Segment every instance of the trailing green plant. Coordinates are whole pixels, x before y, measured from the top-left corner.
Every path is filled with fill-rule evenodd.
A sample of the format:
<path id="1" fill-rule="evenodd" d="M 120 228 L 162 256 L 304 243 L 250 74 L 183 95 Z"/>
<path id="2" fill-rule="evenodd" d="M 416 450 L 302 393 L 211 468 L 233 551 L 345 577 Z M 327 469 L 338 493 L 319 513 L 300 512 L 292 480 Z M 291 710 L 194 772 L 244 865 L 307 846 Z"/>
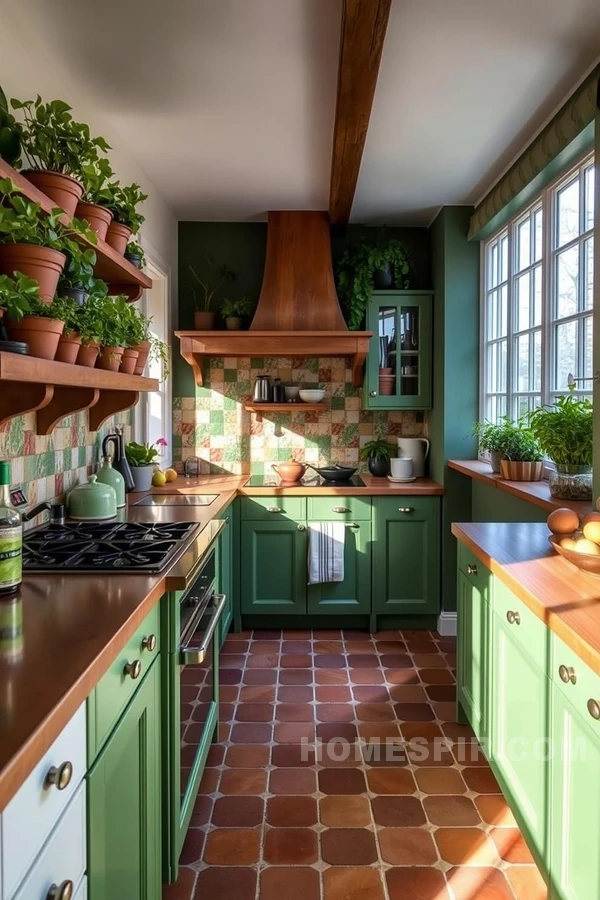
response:
<path id="1" fill-rule="evenodd" d="M 16 123 L 24 156 L 31 168 L 62 173 L 77 178 L 82 178 L 82 167 L 98 159 L 100 151 L 106 152 L 111 149 L 104 137 L 93 137 L 87 124 L 74 121 L 71 114 L 72 108 L 63 100 L 55 100 L 45 103 L 38 94 L 35 100 L 21 101 L 11 98 L 11 105 L 14 110 L 22 111 L 24 120 Z"/>
<path id="2" fill-rule="evenodd" d="M 367 442 L 360 450 L 360 458 L 365 461 L 371 459 L 382 459 L 388 461 L 396 451 L 397 448 L 389 442 L 383 439 L 378 439 Z"/>
<path id="3" fill-rule="evenodd" d="M 125 452 L 127 460 L 131 466 L 136 467 L 147 466 L 156 464 L 161 455 L 154 445 L 147 443 L 141 444 L 131 440 L 125 447 Z"/>
<path id="4" fill-rule="evenodd" d="M 208 256 L 205 260 L 201 274 L 200 276 L 194 267 L 188 263 L 188 268 L 196 282 L 202 290 L 203 298 L 199 306 L 196 290 L 193 285 L 188 285 L 192 291 L 196 308 L 198 310 L 210 311 L 212 301 L 215 296 L 219 294 L 224 285 L 235 281 L 238 275 L 225 264 L 219 265 L 216 264 L 214 257 Z"/>
<path id="5" fill-rule="evenodd" d="M 31 314 L 31 310 L 40 302 L 38 281 L 16 271 L 13 276 L 0 275 L 0 309 L 4 310 L 7 317 L 18 322 L 23 316 Z"/>
<path id="6" fill-rule="evenodd" d="M 557 397 L 553 405 L 535 409 L 528 414 L 529 426 L 539 442 L 545 455 L 558 466 L 592 466 L 593 456 L 593 406 L 590 400 L 577 397 L 571 393 L 565 396 Z"/>
<path id="7" fill-rule="evenodd" d="M 88 224 L 73 217 L 68 226 L 63 224 L 61 220 L 65 212 L 56 206 L 47 214 L 43 211 L 40 204 L 31 201 L 21 194 L 10 178 L 0 179 L 0 243 L 14 242 L 48 247 L 62 252 L 72 251 L 75 246 L 74 239 L 83 237 L 93 245 L 97 245 L 97 235 L 89 228 Z"/>
<path id="8" fill-rule="evenodd" d="M 521 423 L 517 423 L 515 427 L 510 433 L 507 430 L 502 451 L 502 458 L 514 462 L 533 462 L 543 460 L 543 455 L 542 448 L 531 431 Z"/>
<path id="9" fill-rule="evenodd" d="M 145 220 L 144 216 L 137 211 L 137 207 L 145 201 L 148 196 L 142 192 L 139 184 L 135 183 L 124 187 L 117 181 L 106 185 L 107 198 L 102 204 L 112 211 L 115 221 L 128 227 L 136 234 Z"/>
<path id="10" fill-rule="evenodd" d="M 375 272 L 391 266 L 393 272 L 396 288 L 403 289 L 410 287 L 409 273 L 410 267 L 406 250 L 403 244 L 395 239 L 382 240 L 374 245 L 362 240 L 346 248 L 340 259 L 336 268 L 337 283 L 339 295 L 348 326 L 352 330 L 359 330 L 363 325 L 366 311 L 374 290 L 373 276 Z"/>
<path id="11" fill-rule="evenodd" d="M 84 188 L 84 192 L 82 198 L 82 202 L 104 206 L 107 206 L 111 199 L 112 195 L 108 184 L 109 180 L 114 174 L 112 168 L 108 159 L 102 157 L 81 166 L 81 178 Z"/>
<path id="12" fill-rule="evenodd" d="M 243 295 L 238 298 L 225 298 L 222 303 L 221 308 L 221 315 L 225 318 L 250 316 L 254 312 L 255 304 L 247 295 Z"/>
<path id="13" fill-rule="evenodd" d="M 476 423 L 471 433 L 478 438 L 479 446 L 480 450 L 487 452 L 503 453 L 506 442 L 510 440 L 515 430 L 519 430 L 519 425 L 515 423 L 508 416 L 502 416 L 496 425 L 486 420 L 481 422 Z"/>
<path id="14" fill-rule="evenodd" d="M 10 113 L 6 96 L 1 87 L 0 90 L 0 157 L 13 166 L 17 165 L 21 154 L 21 147 L 20 134 L 14 116 Z"/>
<path id="15" fill-rule="evenodd" d="M 96 262 L 96 252 L 91 248 L 81 246 L 73 241 L 69 240 L 67 245 L 62 248 L 68 258 L 59 280 L 58 291 L 60 295 L 65 289 L 90 291 L 95 281 L 94 274 L 94 269 Z"/>
<path id="16" fill-rule="evenodd" d="M 132 257 L 139 258 L 139 263 L 135 262 L 141 269 L 146 265 L 145 253 L 140 244 L 134 241 L 130 241 L 126 246 L 125 255 L 126 258 Z"/>

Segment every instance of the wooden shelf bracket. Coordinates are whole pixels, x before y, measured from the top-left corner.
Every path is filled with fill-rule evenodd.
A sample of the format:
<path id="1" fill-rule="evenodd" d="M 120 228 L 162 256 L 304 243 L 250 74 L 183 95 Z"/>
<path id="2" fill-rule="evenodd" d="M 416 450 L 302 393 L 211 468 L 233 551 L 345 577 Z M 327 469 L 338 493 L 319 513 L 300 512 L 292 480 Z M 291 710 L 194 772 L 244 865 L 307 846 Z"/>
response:
<path id="1" fill-rule="evenodd" d="M 73 387 L 55 386 L 51 402 L 37 410 L 36 417 L 37 426 L 36 430 L 38 435 L 45 435 L 50 434 L 58 422 L 73 413 L 88 409 L 96 404 L 100 396 L 100 389 L 85 387 Z"/>
<path id="2" fill-rule="evenodd" d="M 13 381 L 9 384 L 3 384 L 0 388 L 0 425 L 16 416 L 42 409 L 52 401 L 54 390 L 53 385 Z"/>
<path id="3" fill-rule="evenodd" d="M 88 415 L 89 431 L 96 431 L 103 423 L 108 418 L 117 413 L 131 408 L 139 401 L 139 392 L 135 391 L 99 390 L 100 396 L 95 404 L 89 408 Z"/>

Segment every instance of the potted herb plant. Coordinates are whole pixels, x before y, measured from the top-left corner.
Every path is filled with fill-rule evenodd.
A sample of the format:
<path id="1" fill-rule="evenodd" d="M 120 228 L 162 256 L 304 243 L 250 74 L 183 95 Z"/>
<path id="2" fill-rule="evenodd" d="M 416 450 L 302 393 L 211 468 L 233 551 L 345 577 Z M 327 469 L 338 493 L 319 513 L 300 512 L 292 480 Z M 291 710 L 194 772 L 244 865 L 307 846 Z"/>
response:
<path id="1" fill-rule="evenodd" d="M 138 346 L 143 339 L 147 331 L 145 322 L 146 318 L 142 313 L 131 304 L 125 303 L 120 307 L 125 329 L 124 346 L 124 350 L 119 370 L 120 371 L 127 374 L 133 374 L 138 361 L 139 353 Z"/>
<path id="2" fill-rule="evenodd" d="M 106 186 L 107 196 L 106 205 L 113 215 L 113 219 L 108 228 L 106 235 L 106 242 L 120 254 L 124 255 L 128 241 L 132 233 L 137 233 L 145 220 L 144 216 L 137 211 L 138 206 L 146 200 L 148 195 L 142 193 L 140 185 L 136 183 L 126 186 L 121 186 L 119 182 L 111 182 Z"/>
<path id="3" fill-rule="evenodd" d="M 9 340 L 27 343 L 29 350 L 29 354 L 35 357 L 50 360 L 55 358 L 60 336 L 64 328 L 64 321 L 60 318 L 62 310 L 53 304 L 44 302 L 40 299 L 38 282 L 20 272 L 15 272 L 13 277 L 6 275 L 0 275 L 0 306 L 4 311 L 3 319 Z"/>
<path id="4" fill-rule="evenodd" d="M 138 339 L 132 349 L 139 351 L 133 374 L 142 375 L 147 361 L 160 361 L 162 365 L 162 376 L 163 380 L 167 378 L 169 373 L 169 354 L 167 344 L 159 339 L 151 330 L 151 319 L 132 306 L 132 310 L 137 319 L 137 327 L 131 336 L 132 340 Z"/>
<path id="5" fill-rule="evenodd" d="M 79 308 L 77 318 L 77 330 L 81 338 L 81 342 L 76 361 L 77 365 L 93 368 L 96 364 L 104 334 L 104 327 L 105 307 L 108 290 L 107 284 L 96 278 L 91 289 L 89 297 L 84 307 Z"/>
<path id="6" fill-rule="evenodd" d="M 532 411 L 529 415 L 529 424 L 544 453 L 556 465 L 556 471 L 551 473 L 549 479 L 549 487 L 552 496 L 558 499 L 575 500 L 588 500 L 592 498 L 593 424 L 593 407 L 590 400 L 579 398 L 572 393 L 557 398 L 552 406 L 545 406 Z"/>
<path id="7" fill-rule="evenodd" d="M 540 446 L 533 433 L 521 422 L 516 422 L 510 431 L 506 430 L 502 451 L 503 455 L 500 462 L 501 474 L 504 479 L 512 481 L 540 481 L 543 476 L 543 454 Z"/>
<path id="8" fill-rule="evenodd" d="M 81 219 L 87 222 L 92 230 L 96 233 L 99 239 L 104 240 L 109 226 L 113 218 L 113 214 L 106 204 L 110 202 L 111 193 L 108 187 L 108 181 L 114 174 L 109 161 L 105 158 L 100 158 L 82 166 L 81 175 L 84 187 L 83 195 L 76 208 L 76 215 Z"/>
<path id="9" fill-rule="evenodd" d="M 98 303 L 102 310 L 103 320 L 103 327 L 100 351 L 96 363 L 97 368 L 115 372 L 119 371 L 128 340 L 130 319 L 129 308 L 126 297 L 121 295 L 113 296 L 107 295 Z"/>
<path id="10" fill-rule="evenodd" d="M 212 300 L 220 291 L 225 284 L 234 282 L 238 275 L 225 264 L 217 265 L 213 257 L 209 256 L 205 259 L 204 269 L 200 277 L 195 268 L 188 264 L 188 268 L 202 291 L 201 309 L 199 305 L 196 290 L 193 285 L 188 285 L 193 292 L 196 309 L 194 316 L 194 323 L 195 329 L 201 331 L 214 329 L 215 313 L 211 308 Z"/>
<path id="11" fill-rule="evenodd" d="M 137 268 L 140 269 L 144 268 L 146 263 L 144 250 L 140 245 L 134 241 L 130 241 L 126 247 L 125 254 L 125 258 Z"/>
<path id="12" fill-rule="evenodd" d="M 255 309 L 255 305 L 246 294 L 238 298 L 224 298 L 221 308 L 221 314 L 225 320 L 227 330 L 241 330 L 244 317 L 249 317 Z"/>
<path id="13" fill-rule="evenodd" d="M 155 467 L 157 466 L 160 454 L 155 446 L 147 443 L 142 444 L 132 441 L 126 445 L 125 450 L 126 457 L 131 469 L 134 485 L 134 491 L 149 491 L 152 485 L 152 479 Z"/>
<path id="14" fill-rule="evenodd" d="M 494 424 L 486 420 L 475 424 L 472 434 L 478 438 L 480 450 L 490 453 L 490 465 L 494 474 L 500 474 L 501 470 L 500 462 L 503 456 L 506 441 L 518 427 L 508 416 L 502 416 L 498 423 Z"/>
<path id="15" fill-rule="evenodd" d="M 83 306 L 87 300 L 91 289 L 95 281 L 94 270 L 97 258 L 94 249 L 90 247 L 83 247 L 70 240 L 65 243 L 64 250 L 66 257 L 66 264 L 59 278 L 57 292 L 60 297 L 71 298 L 79 306 Z"/>
<path id="16" fill-rule="evenodd" d="M 79 331 L 79 319 L 78 315 L 80 308 L 76 302 L 71 297 L 57 297 L 53 302 L 52 306 L 58 318 L 64 322 L 64 328 L 59 340 L 55 357 L 56 361 L 75 364 L 81 345 L 82 340 Z"/>
<path id="17" fill-rule="evenodd" d="M 21 148 L 20 135 L 14 118 L 10 112 L 6 96 L 0 87 L 0 157 L 13 166 L 17 164 L 20 158 L 21 152 Z"/>
<path id="18" fill-rule="evenodd" d="M 111 148 L 103 137 L 91 137 L 88 125 L 73 121 L 70 105 L 61 100 L 54 100 L 44 104 L 39 94 L 36 99 L 28 101 L 11 100 L 11 105 L 14 110 L 22 111 L 24 120 L 16 123 L 23 153 L 30 168 L 23 171 L 23 175 L 70 216 L 74 215 L 79 200 L 84 192 L 81 177 L 82 167 L 98 158 L 99 151 L 107 151 Z"/>
<path id="19" fill-rule="evenodd" d="M 358 331 L 363 325 L 366 311 L 374 290 L 395 287 L 399 289 L 410 287 L 408 276 L 410 269 L 408 258 L 404 245 L 396 239 L 387 239 L 372 245 L 363 240 L 347 248 L 342 255 L 337 267 L 337 279 L 338 291 L 349 329 Z"/>
<path id="20" fill-rule="evenodd" d="M 360 450 L 360 458 L 367 461 L 369 470 L 375 477 L 387 477 L 390 473 L 390 458 L 396 452 L 396 448 L 386 440 L 380 439 L 368 441 Z"/>

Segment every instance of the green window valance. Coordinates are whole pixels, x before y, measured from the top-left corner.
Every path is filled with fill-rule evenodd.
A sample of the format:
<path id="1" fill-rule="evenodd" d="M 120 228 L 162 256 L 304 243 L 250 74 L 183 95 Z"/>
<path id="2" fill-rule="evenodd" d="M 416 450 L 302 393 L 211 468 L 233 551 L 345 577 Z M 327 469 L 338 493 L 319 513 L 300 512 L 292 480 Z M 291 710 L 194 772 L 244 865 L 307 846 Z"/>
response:
<path id="1" fill-rule="evenodd" d="M 590 74 L 537 137 L 530 144 L 523 153 L 475 209 L 470 221 L 469 239 L 483 240 L 492 235 L 529 204 L 543 188 L 567 169 L 588 149 L 592 150 L 594 139 L 594 123 L 597 106 L 598 81 L 600 74 L 600 64 Z"/>

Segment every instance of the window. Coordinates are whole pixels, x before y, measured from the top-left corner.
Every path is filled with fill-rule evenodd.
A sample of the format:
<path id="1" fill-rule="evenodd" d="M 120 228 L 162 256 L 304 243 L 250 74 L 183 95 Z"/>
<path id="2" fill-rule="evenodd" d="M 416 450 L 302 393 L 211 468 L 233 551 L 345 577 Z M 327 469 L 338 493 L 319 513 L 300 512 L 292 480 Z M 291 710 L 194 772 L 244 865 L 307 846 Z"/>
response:
<path id="1" fill-rule="evenodd" d="M 593 229 L 594 219 L 594 157 L 588 157 L 559 181 L 548 187 L 536 201 L 483 246 L 483 304 L 482 417 L 496 423 L 503 414 L 515 419 L 539 405 L 553 402 L 556 396 L 567 392 L 569 374 L 576 378 L 575 391 L 579 396 L 592 396 Z"/>

